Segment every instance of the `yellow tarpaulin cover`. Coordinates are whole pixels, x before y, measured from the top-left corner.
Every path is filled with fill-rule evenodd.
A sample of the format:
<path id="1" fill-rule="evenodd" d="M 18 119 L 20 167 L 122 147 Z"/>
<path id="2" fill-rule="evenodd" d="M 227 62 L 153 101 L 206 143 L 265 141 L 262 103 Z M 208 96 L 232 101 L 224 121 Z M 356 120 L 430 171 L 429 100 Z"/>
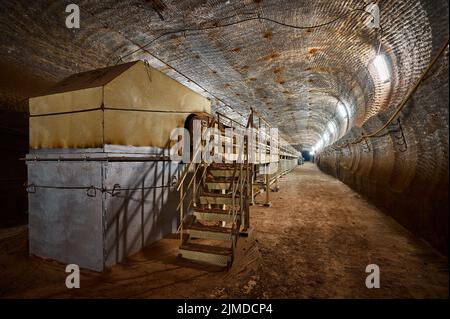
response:
<path id="1" fill-rule="evenodd" d="M 167 147 L 171 130 L 176 127 L 183 127 L 186 119 L 190 114 L 198 112 L 211 112 L 210 101 L 157 70 L 150 67 L 142 61 L 138 61 L 73 75 L 62 81 L 44 95 L 29 99 L 30 114 L 30 145 L 31 149 L 46 148 L 77 148 L 100 147 L 106 144 L 136 146 Z"/>

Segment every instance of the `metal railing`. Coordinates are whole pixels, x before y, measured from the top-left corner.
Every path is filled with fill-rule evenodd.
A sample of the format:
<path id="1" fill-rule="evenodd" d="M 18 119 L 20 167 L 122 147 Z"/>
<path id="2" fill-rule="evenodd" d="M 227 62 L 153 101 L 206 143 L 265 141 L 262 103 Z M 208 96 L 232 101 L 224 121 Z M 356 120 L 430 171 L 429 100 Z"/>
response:
<path id="1" fill-rule="evenodd" d="M 181 245 L 184 241 L 184 225 L 185 219 L 192 206 L 196 207 L 198 194 L 208 168 L 212 164 L 202 161 L 199 164 L 192 161 L 186 165 L 186 166 L 181 176 L 176 185 L 176 189 L 179 193 L 179 202 L 177 208 L 180 214 L 180 224 L 178 229 Z M 245 179 L 242 174 L 243 164 L 239 164 L 234 161 L 235 170 L 239 169 L 239 176 L 237 180 L 233 177 L 231 181 L 230 188 L 232 195 L 232 203 L 228 209 L 228 214 L 232 215 L 232 228 L 235 235 L 239 230 L 241 221 L 238 217 L 240 212 L 245 211 L 244 202 L 245 193 L 243 189 L 244 185 L 247 185 L 249 174 L 245 174 Z M 207 127 L 215 127 L 219 128 L 225 126 L 235 128 L 243 128 L 243 125 L 223 114 L 217 113 L 217 118 L 210 119 L 207 124 Z M 204 148 L 204 145 L 201 143 L 194 151 L 193 159 L 197 157 Z M 247 163 L 248 158 L 247 154 L 243 154 Z M 221 132 L 221 141 L 225 141 L 224 137 Z M 202 127 L 202 136 L 206 129 Z M 242 146 L 247 151 L 247 145 Z M 190 199 L 186 204 L 186 198 Z M 233 142 L 232 147 L 236 146 Z M 192 176 L 188 177 L 191 172 Z"/>
<path id="2" fill-rule="evenodd" d="M 224 142 L 227 138 L 223 132 L 223 128 L 231 128 L 243 131 L 248 128 L 253 128 L 258 137 L 262 130 L 267 135 L 261 142 L 259 139 L 255 142 L 261 153 L 268 155 L 262 162 L 260 157 L 255 163 L 250 163 L 250 153 L 253 152 L 255 144 L 251 146 L 247 135 L 243 137 L 243 145 L 238 145 L 243 148 L 242 154 L 243 160 L 241 161 L 233 160 L 234 170 L 233 176 L 230 182 L 230 187 L 232 203 L 228 208 L 228 213 L 232 218 L 232 235 L 238 236 L 241 224 L 245 228 L 249 228 L 249 197 L 253 203 L 253 185 L 254 173 L 253 166 L 260 164 L 265 165 L 273 161 L 271 154 L 271 142 L 273 142 L 272 136 L 270 136 L 270 124 L 260 115 L 252 109 L 246 126 L 231 118 L 221 113 L 217 112 L 216 117 L 208 120 L 205 128 L 202 124 L 201 132 L 203 137 L 203 134 L 208 127 L 214 127 L 219 128 L 220 140 Z M 180 214 L 180 225 L 178 229 L 181 243 L 184 243 L 184 220 L 191 208 L 197 204 L 197 198 L 208 168 L 211 164 L 202 160 L 200 163 L 191 162 L 187 164 L 176 186 L 180 196 L 177 208 Z M 278 161 L 279 157 L 288 158 L 297 158 L 300 154 L 279 135 L 277 140 L 279 152 L 276 155 Z M 197 158 L 204 148 L 203 141 L 194 151 L 193 159 Z M 231 144 L 233 149 L 237 147 L 232 136 Z M 281 173 L 276 176 L 278 177 L 287 173 L 281 168 Z M 237 171 L 239 176 L 234 178 Z M 252 158 L 255 159 L 255 154 L 252 154 Z M 222 143 L 221 147 L 226 148 Z M 186 203 L 187 197 L 190 200 Z M 268 181 L 270 176 L 266 176 Z M 188 177 L 191 172 L 192 176 Z"/>
<path id="3" fill-rule="evenodd" d="M 177 231 L 180 235 L 180 243 L 183 244 L 184 240 L 184 221 L 186 216 L 185 212 L 188 212 L 192 205 L 196 205 L 196 199 L 199 188 L 201 184 L 197 182 L 197 174 L 201 167 L 204 167 L 201 179 L 205 176 L 209 163 L 195 163 L 194 159 L 202 152 L 203 148 L 203 144 L 201 142 L 195 150 L 191 160 L 186 166 L 181 176 L 176 185 L 176 189 L 179 193 L 179 202 L 177 208 L 179 212 L 180 216 L 180 224 Z M 192 186 L 192 197 L 189 201 L 185 208 L 185 201 Z M 192 176 L 187 182 L 187 186 L 185 182 L 188 174 L 193 171 Z M 202 126 L 201 131 L 202 136 L 205 129 Z"/>

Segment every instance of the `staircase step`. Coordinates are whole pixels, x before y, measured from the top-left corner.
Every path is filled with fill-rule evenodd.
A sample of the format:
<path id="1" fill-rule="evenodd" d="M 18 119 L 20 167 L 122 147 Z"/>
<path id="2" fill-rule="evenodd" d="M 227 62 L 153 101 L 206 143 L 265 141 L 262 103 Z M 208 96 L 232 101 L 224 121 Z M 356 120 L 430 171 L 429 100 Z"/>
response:
<path id="1" fill-rule="evenodd" d="M 207 186 L 209 190 L 228 190 L 230 187 L 230 182 L 220 182 L 206 181 L 206 186 Z"/>
<path id="2" fill-rule="evenodd" d="M 179 251 L 182 257 L 188 259 L 205 262 L 216 265 L 226 267 L 232 260 L 232 249 L 230 248 L 206 245 L 190 243 L 186 243 L 179 247 Z"/>
<path id="3" fill-rule="evenodd" d="M 250 164 L 240 163 L 211 163 L 209 166 L 210 169 L 214 169 L 229 170 L 234 170 L 235 166 L 238 171 L 240 169 L 240 165 L 243 165 L 243 169 L 244 171 L 247 166 L 250 166 Z"/>
<path id="4" fill-rule="evenodd" d="M 230 194 L 225 194 L 207 193 L 203 193 L 203 194 L 199 196 L 200 204 L 220 204 L 231 205 L 232 203 L 232 195 Z M 236 199 L 238 199 L 240 195 L 236 195 Z"/>
<path id="5" fill-rule="evenodd" d="M 199 223 L 195 223 L 183 229 L 185 232 L 196 238 L 207 239 L 218 240 L 229 241 L 234 240 L 230 228 L 228 228 L 217 226 L 213 226 L 203 225 Z"/>
<path id="6" fill-rule="evenodd" d="M 208 167 L 215 169 L 229 169 L 233 170 L 235 166 L 234 164 L 230 163 L 231 164 L 223 163 L 210 163 L 212 164 Z"/>
<path id="7" fill-rule="evenodd" d="M 235 174 L 233 169 L 228 170 L 226 169 L 209 169 L 208 172 L 208 174 L 213 176 L 216 177 L 233 177 L 233 173 L 235 177 L 238 177 L 240 173 L 239 171 L 236 171 Z"/>
<path id="8" fill-rule="evenodd" d="M 238 181 L 238 176 L 234 176 L 234 180 L 232 176 L 228 177 L 218 177 L 210 176 L 206 178 L 205 182 L 208 187 L 209 190 L 227 190 L 231 187 L 230 186 L 233 181 L 233 179 L 236 184 Z"/>
<path id="9" fill-rule="evenodd" d="M 195 209 L 193 215 L 199 220 L 214 221 L 218 221 L 233 222 L 233 215 L 229 214 L 228 210 L 214 209 Z M 239 220 L 240 216 L 239 212 L 237 215 L 237 219 Z"/>
<path id="10" fill-rule="evenodd" d="M 223 177 L 207 176 L 205 180 L 205 182 L 210 183 L 214 183 L 212 182 L 219 183 L 229 183 L 233 181 L 233 179 L 230 175 L 230 177 Z M 234 181 L 236 181 L 238 180 L 238 176 L 235 176 L 234 179 Z"/>

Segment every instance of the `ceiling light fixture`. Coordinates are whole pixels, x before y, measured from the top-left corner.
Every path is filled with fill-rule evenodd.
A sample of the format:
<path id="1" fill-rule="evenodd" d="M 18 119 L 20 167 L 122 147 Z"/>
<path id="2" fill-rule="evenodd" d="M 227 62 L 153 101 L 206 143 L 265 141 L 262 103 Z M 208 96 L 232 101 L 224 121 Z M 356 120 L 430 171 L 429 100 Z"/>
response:
<path id="1" fill-rule="evenodd" d="M 380 54 L 379 54 L 374 58 L 373 62 L 373 66 L 374 65 L 382 82 L 386 82 L 390 80 L 390 74 L 388 66 L 384 55 Z"/>
<path id="2" fill-rule="evenodd" d="M 371 3 L 366 6 L 365 11 L 370 15 L 365 22 L 368 27 L 377 30 L 377 34 L 380 38 L 379 39 L 379 43 L 375 58 L 373 59 L 373 63 L 379 75 L 380 80 L 384 83 L 390 81 L 390 74 L 385 55 L 380 53 L 381 47 L 381 37 L 378 32 L 382 33 L 382 29 L 380 23 L 380 9 L 377 3 Z"/>
<path id="3" fill-rule="evenodd" d="M 345 119 L 346 118 L 348 117 L 348 111 L 346 107 L 343 103 L 339 102 L 337 106 L 337 109 L 340 116 Z"/>
<path id="4" fill-rule="evenodd" d="M 334 125 L 334 124 L 331 120 L 328 124 L 328 129 L 332 136 L 333 135 L 336 133 L 337 129 Z"/>

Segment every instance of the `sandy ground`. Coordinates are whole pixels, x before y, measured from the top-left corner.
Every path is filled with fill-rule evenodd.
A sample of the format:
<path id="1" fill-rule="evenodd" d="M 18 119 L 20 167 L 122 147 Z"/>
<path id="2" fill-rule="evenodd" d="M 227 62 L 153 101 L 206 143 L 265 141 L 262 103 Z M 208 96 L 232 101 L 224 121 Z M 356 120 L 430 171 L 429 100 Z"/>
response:
<path id="1" fill-rule="evenodd" d="M 178 240 L 167 238 L 130 257 L 128 261 L 116 266 L 103 274 L 82 270 L 80 289 L 69 290 L 65 286 L 65 265 L 52 261 L 27 256 L 27 230 L 25 226 L 0 230 L 0 298 L 43 298 L 87 297 L 92 298 L 311 298 L 448 298 L 448 260 L 438 254 L 425 243 L 415 238 L 395 221 L 378 210 L 341 182 L 320 172 L 315 165 L 307 163 L 281 179 L 279 183 L 280 191 L 271 193 L 272 207 L 268 208 L 258 204 L 251 208 L 252 228 L 249 237 L 239 239 L 237 258 L 230 271 L 184 261 L 177 257 Z M 381 269 L 381 289 L 367 289 L 365 285 L 366 265 L 376 263 Z M 256 200 L 264 201 L 262 196 Z"/>

